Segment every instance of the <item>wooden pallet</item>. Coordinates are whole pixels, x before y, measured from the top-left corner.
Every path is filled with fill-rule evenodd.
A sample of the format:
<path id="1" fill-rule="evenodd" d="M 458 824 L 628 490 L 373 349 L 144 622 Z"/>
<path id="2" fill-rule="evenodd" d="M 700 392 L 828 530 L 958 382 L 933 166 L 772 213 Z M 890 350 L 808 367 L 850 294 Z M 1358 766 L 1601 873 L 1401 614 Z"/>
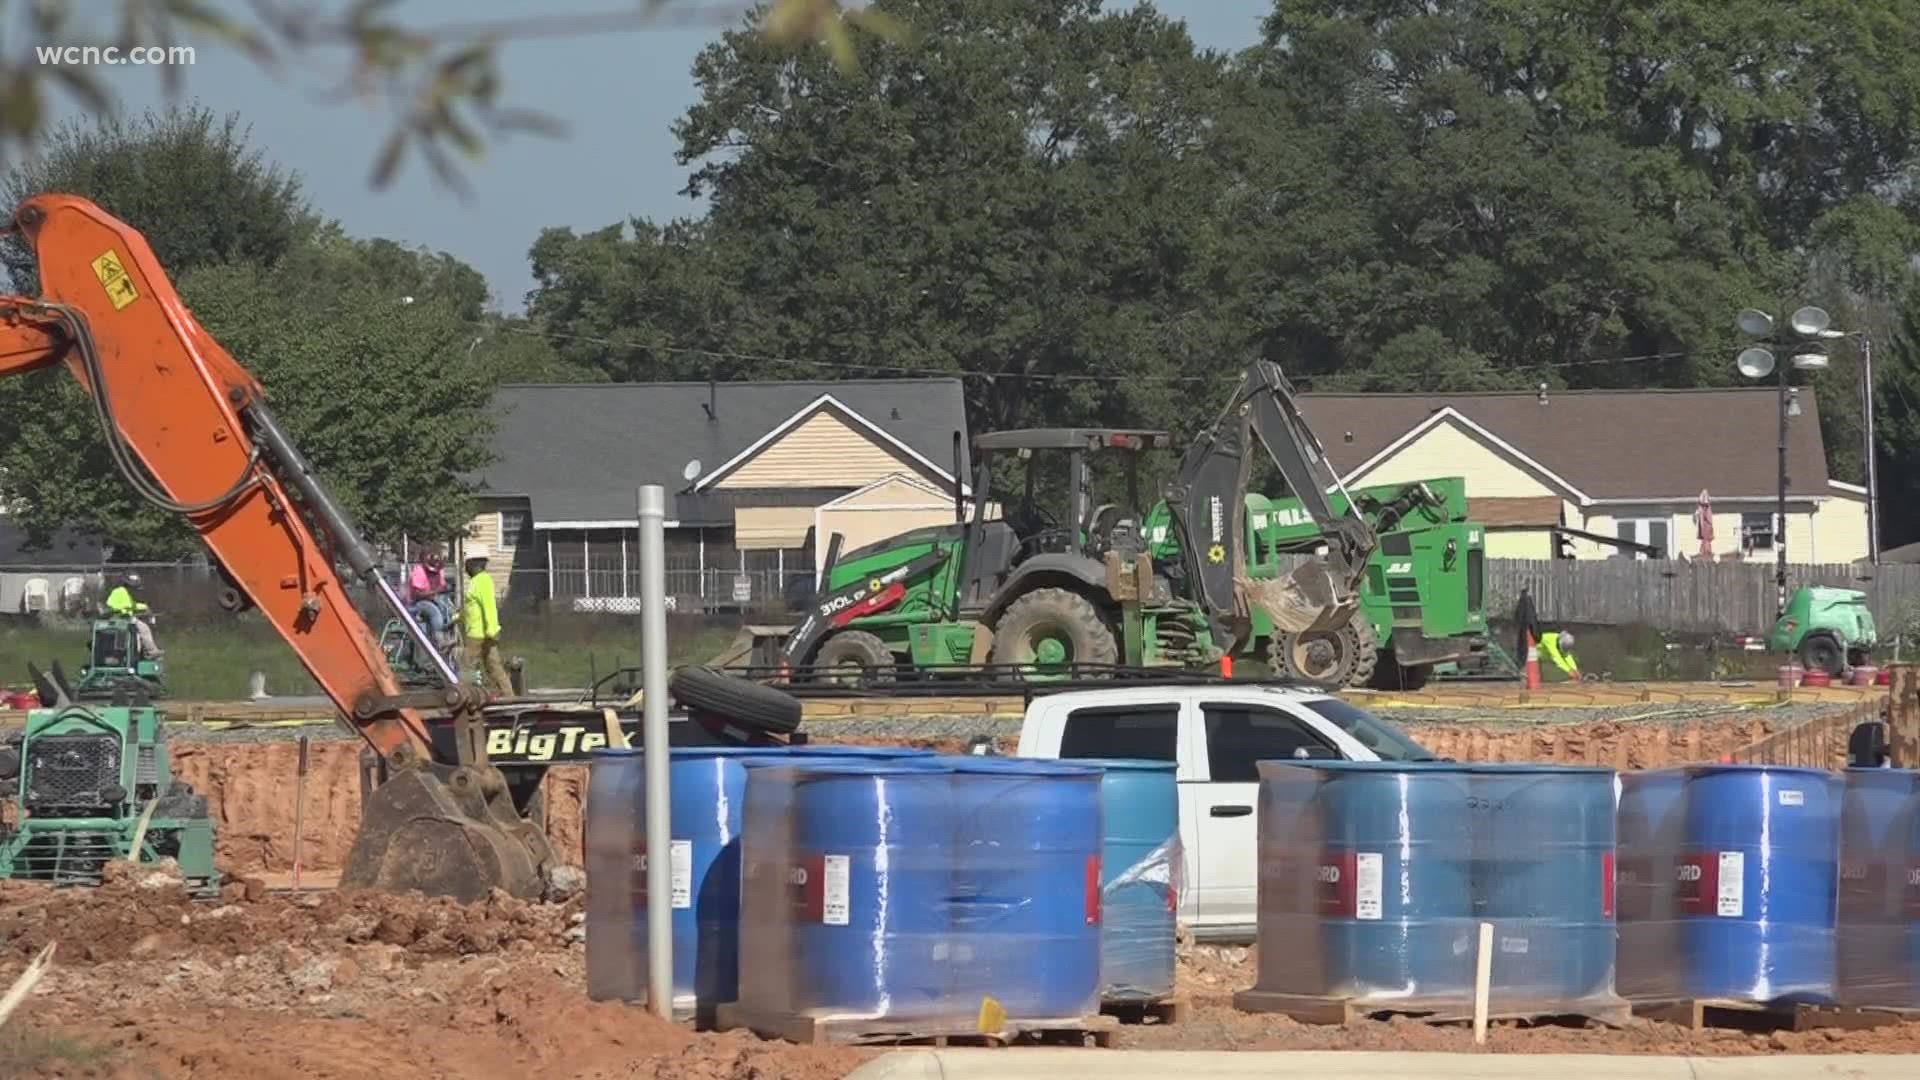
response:
<path id="1" fill-rule="evenodd" d="M 746 1029 L 764 1038 L 775 1038 L 802 1045 L 870 1045 L 1001 1046 L 1024 1041 L 1107 1048 L 1120 1021 L 1113 1017 L 1101 1015 L 1048 1019 L 1007 1019 L 993 1032 L 982 1032 L 973 1018 L 929 1020 L 829 1017 L 763 1012 L 736 1003 L 719 1004 L 715 1023 L 718 1030 Z"/>
<path id="2" fill-rule="evenodd" d="M 1279 1013 L 1305 1024 L 1343 1026 L 1386 1017 L 1406 1017 L 1438 1024 L 1471 1022 L 1473 1015 L 1472 1001 L 1424 1001 L 1417 1004 L 1399 1004 L 1344 997 L 1283 994 L 1249 989 L 1234 994 L 1234 1008 L 1244 1012 Z M 1494 1008 L 1489 1013 L 1489 1021 L 1522 1021 L 1591 1020 L 1613 1027 L 1624 1027 L 1631 1021 L 1633 1009 L 1627 1002 L 1582 1004 L 1578 1010 L 1522 1011 Z"/>
<path id="3" fill-rule="evenodd" d="M 1133 1025 L 1150 1023 L 1169 1024 L 1183 1023 L 1190 1008 L 1184 1000 L 1168 999 L 1133 1001 L 1107 1001 L 1102 1003 L 1102 1014 L 1118 1019 L 1122 1025 Z"/>
<path id="4" fill-rule="evenodd" d="M 1822 1028 L 1865 1030 L 1920 1019 L 1920 1010 L 1885 1007 L 1852 1007 L 1784 1002 L 1755 1002 L 1726 999 L 1673 999 L 1634 1002 L 1633 1013 L 1642 1018 L 1676 1024 L 1694 1030 L 1722 1028 L 1726 1029 L 1772 1031 L 1801 1031 Z"/>

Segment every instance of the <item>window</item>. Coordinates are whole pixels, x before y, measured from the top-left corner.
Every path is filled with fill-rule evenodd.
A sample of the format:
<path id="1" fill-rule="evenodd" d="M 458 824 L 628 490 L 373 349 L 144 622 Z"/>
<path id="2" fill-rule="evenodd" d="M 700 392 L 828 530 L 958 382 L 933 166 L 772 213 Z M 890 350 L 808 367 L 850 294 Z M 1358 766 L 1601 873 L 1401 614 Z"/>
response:
<path id="1" fill-rule="evenodd" d="M 1615 549 L 1614 555 L 1618 557 L 1649 558 L 1665 559 L 1672 557 L 1669 542 L 1670 519 L 1664 516 L 1649 518 L 1626 518 L 1616 519 L 1616 536 L 1623 541 L 1649 546 L 1657 550 L 1652 556 L 1638 550 L 1624 547 Z"/>
<path id="2" fill-rule="evenodd" d="M 499 515 L 499 547 L 504 551 L 515 550 L 527 523 L 527 514 L 522 511 L 502 511 Z"/>
<path id="3" fill-rule="evenodd" d="M 1257 763 L 1262 760 L 1295 760 L 1297 750 L 1318 751 L 1322 757 L 1337 751 L 1298 719 L 1276 709 L 1238 704 L 1211 704 L 1203 706 L 1211 780 L 1217 782 L 1258 782 Z"/>
<path id="4" fill-rule="evenodd" d="M 1179 710 L 1177 705 L 1151 705 L 1132 707 L 1084 708 L 1070 713 L 1063 730 L 1059 756 L 1063 758 L 1119 758 L 1164 761 L 1178 761 L 1177 738 Z"/>
<path id="5" fill-rule="evenodd" d="M 1741 544 L 1743 552 L 1770 551 L 1774 548 L 1775 516 L 1772 512 L 1747 512 L 1741 514 Z"/>
<path id="6" fill-rule="evenodd" d="M 1371 751 L 1383 761 L 1430 761 L 1437 760 L 1431 752 L 1385 721 L 1340 699 L 1328 698 L 1303 702 L 1304 707 L 1332 723 Z"/>

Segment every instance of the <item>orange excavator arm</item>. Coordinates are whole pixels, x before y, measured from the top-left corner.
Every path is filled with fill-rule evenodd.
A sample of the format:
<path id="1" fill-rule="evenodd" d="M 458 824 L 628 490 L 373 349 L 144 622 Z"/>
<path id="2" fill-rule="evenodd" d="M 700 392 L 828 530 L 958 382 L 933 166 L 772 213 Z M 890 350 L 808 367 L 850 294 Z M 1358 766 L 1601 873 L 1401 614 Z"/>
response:
<path id="1" fill-rule="evenodd" d="M 370 552 L 268 410 L 261 385 L 202 328 L 182 302 L 142 235 L 85 199 L 43 194 L 21 204 L 13 224 L 36 254 L 42 297 L 0 296 L 0 376 L 63 363 L 92 397 L 113 457 L 125 479 L 151 502 L 186 516 L 237 587 L 299 655 L 308 672 L 377 753 L 390 762 L 430 761 L 430 743 L 416 694 L 405 694 L 334 568 L 336 558 L 382 589 L 396 613 L 417 636 L 421 631 L 380 576 Z M 465 693 L 442 661 L 448 691 L 441 704 L 457 706 Z"/>

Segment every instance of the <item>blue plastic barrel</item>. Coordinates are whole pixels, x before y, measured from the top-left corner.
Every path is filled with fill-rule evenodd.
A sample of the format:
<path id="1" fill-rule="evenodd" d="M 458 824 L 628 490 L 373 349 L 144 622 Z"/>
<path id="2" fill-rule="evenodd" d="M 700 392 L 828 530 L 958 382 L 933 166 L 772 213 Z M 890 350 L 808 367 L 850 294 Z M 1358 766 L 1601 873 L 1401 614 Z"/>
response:
<path id="1" fill-rule="evenodd" d="M 1836 774 L 1813 769 L 1766 766 L 1694 766 L 1687 770 L 1682 854 L 1676 872 L 1676 902 L 1681 918 L 1681 960 L 1688 984 L 1686 996 L 1758 1002 L 1830 1003 L 1834 999 L 1836 907 L 1841 780 Z"/>
<path id="2" fill-rule="evenodd" d="M 1615 773 L 1610 769 L 1526 764 L 1487 764 L 1471 767 L 1476 917 L 1494 925 L 1493 1001 L 1522 1008 L 1613 997 L 1616 946 L 1614 909 Z"/>
<path id="3" fill-rule="evenodd" d="M 1179 860 L 1179 803 L 1175 762 L 1133 759 L 1073 759 L 1071 764 L 1100 769 L 1103 842 L 1101 853 L 1101 996 L 1104 1001 L 1131 1002 L 1159 1000 L 1173 994 L 1175 977 L 1176 877 Z"/>
<path id="4" fill-rule="evenodd" d="M 1360 999 L 1388 997 L 1400 1002 L 1472 999 L 1477 926 L 1472 918 L 1472 780 L 1469 768 L 1449 763 L 1260 761 L 1260 898 L 1258 989 L 1268 992 Z M 1268 883 L 1294 882 L 1270 894 Z"/>
<path id="5" fill-rule="evenodd" d="M 806 761 L 818 757 L 829 757 L 849 759 L 870 759 L 879 760 L 905 758 L 933 757 L 933 751 L 913 747 L 824 744 L 810 743 L 782 748 L 781 752 L 799 756 Z"/>
<path id="6" fill-rule="evenodd" d="M 1680 954 L 1678 913 L 1675 908 L 1675 865 L 1683 847 L 1683 803 L 1687 774 L 1684 767 L 1623 773 L 1620 777 L 1617 816 L 1616 917 L 1618 925 L 1617 992 L 1626 998 L 1672 998 L 1686 995 L 1683 974 L 1676 959 Z"/>
<path id="7" fill-rule="evenodd" d="M 966 948 L 955 959 L 956 1006 L 968 1012 L 978 1008 L 980 994 L 990 994 L 1014 1017 L 1034 1019 L 1075 1017 L 1098 1011 L 1101 951 L 1102 772 L 1080 763 L 1011 758 L 961 756 L 942 758 L 953 771 L 952 893 L 949 911 L 954 935 Z"/>
<path id="8" fill-rule="evenodd" d="M 741 963 L 751 974 L 741 983 L 742 1000 L 769 1011 L 795 1014 L 826 1013 L 898 1018 L 951 1017 L 952 937 L 947 916 L 951 877 L 952 787 L 948 771 L 924 759 L 810 762 L 753 769 L 748 776 L 749 824 L 744 849 L 748 872 Z"/>
<path id="9" fill-rule="evenodd" d="M 1908 897 L 1920 898 L 1920 891 L 1909 893 L 1910 868 L 1920 865 L 1920 834 L 1920 771 L 1854 768 L 1844 772 L 1836 939 L 1838 996 L 1845 1005 L 1920 1008 L 1920 910 L 1908 912 Z"/>
<path id="10" fill-rule="evenodd" d="M 584 816 L 587 883 L 586 962 L 589 998 L 599 1001 L 635 1001 L 645 999 L 646 973 L 640 950 L 644 945 L 644 922 L 637 914 L 638 855 L 643 852 L 642 803 L 638 796 L 642 779 L 642 756 L 634 750 L 602 749 L 590 758 L 588 791 Z"/>

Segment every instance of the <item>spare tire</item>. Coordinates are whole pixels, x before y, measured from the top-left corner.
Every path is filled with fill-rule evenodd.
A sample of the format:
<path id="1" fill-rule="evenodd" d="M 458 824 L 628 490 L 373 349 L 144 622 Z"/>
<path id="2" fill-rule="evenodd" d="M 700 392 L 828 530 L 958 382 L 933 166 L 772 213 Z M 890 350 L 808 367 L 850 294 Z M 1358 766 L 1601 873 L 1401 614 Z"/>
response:
<path id="1" fill-rule="evenodd" d="M 675 672 L 669 683 L 670 696 L 687 710 L 712 713 L 735 722 L 738 726 L 771 734 L 787 735 L 798 729 L 802 718 L 802 706 L 798 699 L 778 689 L 728 675 L 710 668 L 684 667 Z"/>

